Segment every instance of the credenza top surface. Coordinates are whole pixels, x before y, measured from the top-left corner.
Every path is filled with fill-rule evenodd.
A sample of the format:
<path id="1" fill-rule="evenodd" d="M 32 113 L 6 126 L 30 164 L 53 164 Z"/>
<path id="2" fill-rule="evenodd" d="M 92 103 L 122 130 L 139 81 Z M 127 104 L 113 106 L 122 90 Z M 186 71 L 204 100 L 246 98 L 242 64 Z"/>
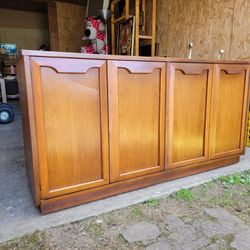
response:
<path id="1" fill-rule="evenodd" d="M 137 61 L 147 61 L 151 62 L 155 61 L 160 62 L 174 62 L 179 63 L 177 62 L 188 63 L 202 63 L 223 64 L 250 64 L 250 61 L 228 60 L 216 60 L 194 59 L 182 58 L 160 57 L 153 57 L 131 56 L 112 55 L 90 54 L 77 53 L 65 52 L 46 51 L 32 50 L 21 50 L 21 54 L 20 57 L 25 56 L 51 57 L 73 58 L 80 59 L 85 59 L 106 60 L 116 60 Z"/>

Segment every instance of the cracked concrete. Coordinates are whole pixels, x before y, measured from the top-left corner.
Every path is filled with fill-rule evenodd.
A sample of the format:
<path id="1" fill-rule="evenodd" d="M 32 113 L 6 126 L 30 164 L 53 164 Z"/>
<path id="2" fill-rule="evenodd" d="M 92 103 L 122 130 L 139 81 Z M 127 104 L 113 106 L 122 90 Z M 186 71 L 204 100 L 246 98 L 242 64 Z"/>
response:
<path id="1" fill-rule="evenodd" d="M 202 231 L 201 229 L 202 236 L 198 238 L 198 231 L 192 226 L 187 224 L 180 218 L 174 215 L 167 216 L 166 221 L 168 225 L 167 229 L 171 234 L 164 239 L 160 238 L 146 248 L 148 250 L 163 250 L 167 249 L 180 250 L 184 250 L 191 249 L 189 250 L 202 249 L 228 249 L 228 247 L 232 247 L 238 250 L 250 250 L 250 228 L 242 221 L 230 213 L 226 210 L 222 208 L 213 208 L 211 209 L 206 209 L 205 214 L 217 220 L 213 222 L 213 227 L 206 227 L 202 225 L 208 225 L 209 221 L 209 218 L 205 218 L 201 224 Z M 220 239 L 216 239 L 214 243 L 211 246 L 211 242 L 214 236 L 224 236 Z M 229 237 L 233 238 L 232 242 L 225 242 L 223 238 Z M 240 230 L 239 229 L 235 230 L 235 223 L 242 226 Z M 142 230 L 143 232 L 143 223 L 141 223 Z M 227 224 L 224 224 L 225 220 L 227 221 Z M 133 228 L 132 224 L 129 228 Z M 199 224 L 201 222 L 195 221 Z M 131 231 L 130 234 L 134 234 Z"/>
<path id="2" fill-rule="evenodd" d="M 32 199 L 25 174 L 25 169 L 23 145 L 22 135 L 21 118 L 18 101 L 11 103 L 15 110 L 16 117 L 13 123 L 6 125 L 0 125 L 0 136 L 1 140 L 0 147 L 0 219 L 0 243 L 22 235 L 36 231 L 79 220 L 135 204 L 153 198 L 160 197 L 164 195 L 170 194 L 182 188 L 188 188 L 196 186 L 221 176 L 250 169 L 250 149 L 246 148 L 246 155 L 241 157 L 241 161 L 236 164 L 207 172 L 156 185 L 142 189 L 133 191 L 79 206 L 62 211 L 47 215 L 41 216 L 38 209 L 35 206 Z M 237 244 L 237 240 L 245 235 L 243 231 L 243 236 L 240 233 L 236 238 L 235 244 Z"/>

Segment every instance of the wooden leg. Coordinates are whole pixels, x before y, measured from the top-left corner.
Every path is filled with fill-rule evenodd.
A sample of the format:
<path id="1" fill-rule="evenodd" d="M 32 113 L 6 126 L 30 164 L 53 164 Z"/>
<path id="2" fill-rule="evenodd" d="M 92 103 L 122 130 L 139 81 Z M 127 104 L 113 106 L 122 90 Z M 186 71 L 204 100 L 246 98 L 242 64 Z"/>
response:
<path id="1" fill-rule="evenodd" d="M 111 4 L 112 17 L 111 18 L 111 29 L 112 45 L 112 53 L 113 55 L 116 54 L 116 46 L 115 42 L 116 42 L 115 32 L 114 13 L 115 8 L 114 3 L 113 1 Z"/>
<path id="2" fill-rule="evenodd" d="M 126 1 L 125 5 L 126 3 L 125 9 L 126 14 L 125 12 L 126 15 L 126 20 L 129 16 L 129 0 L 126 0 Z"/>
<path id="3" fill-rule="evenodd" d="M 156 38 L 155 40 L 156 32 L 156 0 L 153 0 L 152 7 L 152 37 L 151 54 L 153 56 L 155 56 L 155 46 Z"/>
<path id="4" fill-rule="evenodd" d="M 145 0 L 142 0 L 142 4 L 143 18 L 142 33 L 142 35 L 145 35 L 146 30 L 145 30 L 146 16 L 146 11 Z"/>
<path id="5" fill-rule="evenodd" d="M 135 19 L 136 19 L 135 23 L 136 27 L 135 32 L 135 55 L 138 56 L 139 56 L 139 15 L 140 1 L 138 0 L 136 0 L 135 11 Z"/>
<path id="6" fill-rule="evenodd" d="M 3 103 L 7 103 L 6 89 L 5 85 L 5 81 L 2 77 L 0 80 L 1 90 L 2 101 Z"/>

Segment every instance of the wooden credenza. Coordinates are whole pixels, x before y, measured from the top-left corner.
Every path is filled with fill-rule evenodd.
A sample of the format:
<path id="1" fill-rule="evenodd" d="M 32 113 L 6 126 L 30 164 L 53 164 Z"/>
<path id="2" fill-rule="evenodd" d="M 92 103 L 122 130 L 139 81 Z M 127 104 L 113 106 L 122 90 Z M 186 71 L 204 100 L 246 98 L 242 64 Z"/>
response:
<path id="1" fill-rule="evenodd" d="M 248 62 L 210 61 L 198 61 L 183 59 L 130 57 L 93 55 L 73 53 L 30 51 L 23 51 L 18 63 L 18 73 L 24 136 L 26 164 L 29 178 L 36 205 L 40 207 L 42 213 L 47 213 L 161 182 L 235 163 L 244 152 L 250 66 Z"/>

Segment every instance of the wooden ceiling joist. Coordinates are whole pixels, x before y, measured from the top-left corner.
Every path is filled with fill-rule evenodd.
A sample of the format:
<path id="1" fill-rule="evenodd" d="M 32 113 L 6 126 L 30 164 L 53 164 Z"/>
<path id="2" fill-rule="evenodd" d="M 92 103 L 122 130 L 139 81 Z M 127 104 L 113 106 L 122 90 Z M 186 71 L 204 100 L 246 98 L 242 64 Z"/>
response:
<path id="1" fill-rule="evenodd" d="M 87 0 L 30 0 L 36 2 L 41 2 L 45 3 L 50 2 L 64 2 L 74 4 L 81 5 L 85 5 L 87 4 Z"/>
<path id="2" fill-rule="evenodd" d="M 49 1 L 58 2 L 63 2 L 80 5 L 85 5 L 87 4 L 87 0 L 0 0 L 0 8 L 10 9 L 27 11 L 45 13 L 47 13 L 47 4 Z"/>
<path id="3" fill-rule="evenodd" d="M 47 12 L 47 8 L 46 3 L 42 2 L 33 1 L 29 0 L 1 0 L 0 3 L 0 8 L 2 8 L 18 10 L 28 11 L 45 13 Z"/>

